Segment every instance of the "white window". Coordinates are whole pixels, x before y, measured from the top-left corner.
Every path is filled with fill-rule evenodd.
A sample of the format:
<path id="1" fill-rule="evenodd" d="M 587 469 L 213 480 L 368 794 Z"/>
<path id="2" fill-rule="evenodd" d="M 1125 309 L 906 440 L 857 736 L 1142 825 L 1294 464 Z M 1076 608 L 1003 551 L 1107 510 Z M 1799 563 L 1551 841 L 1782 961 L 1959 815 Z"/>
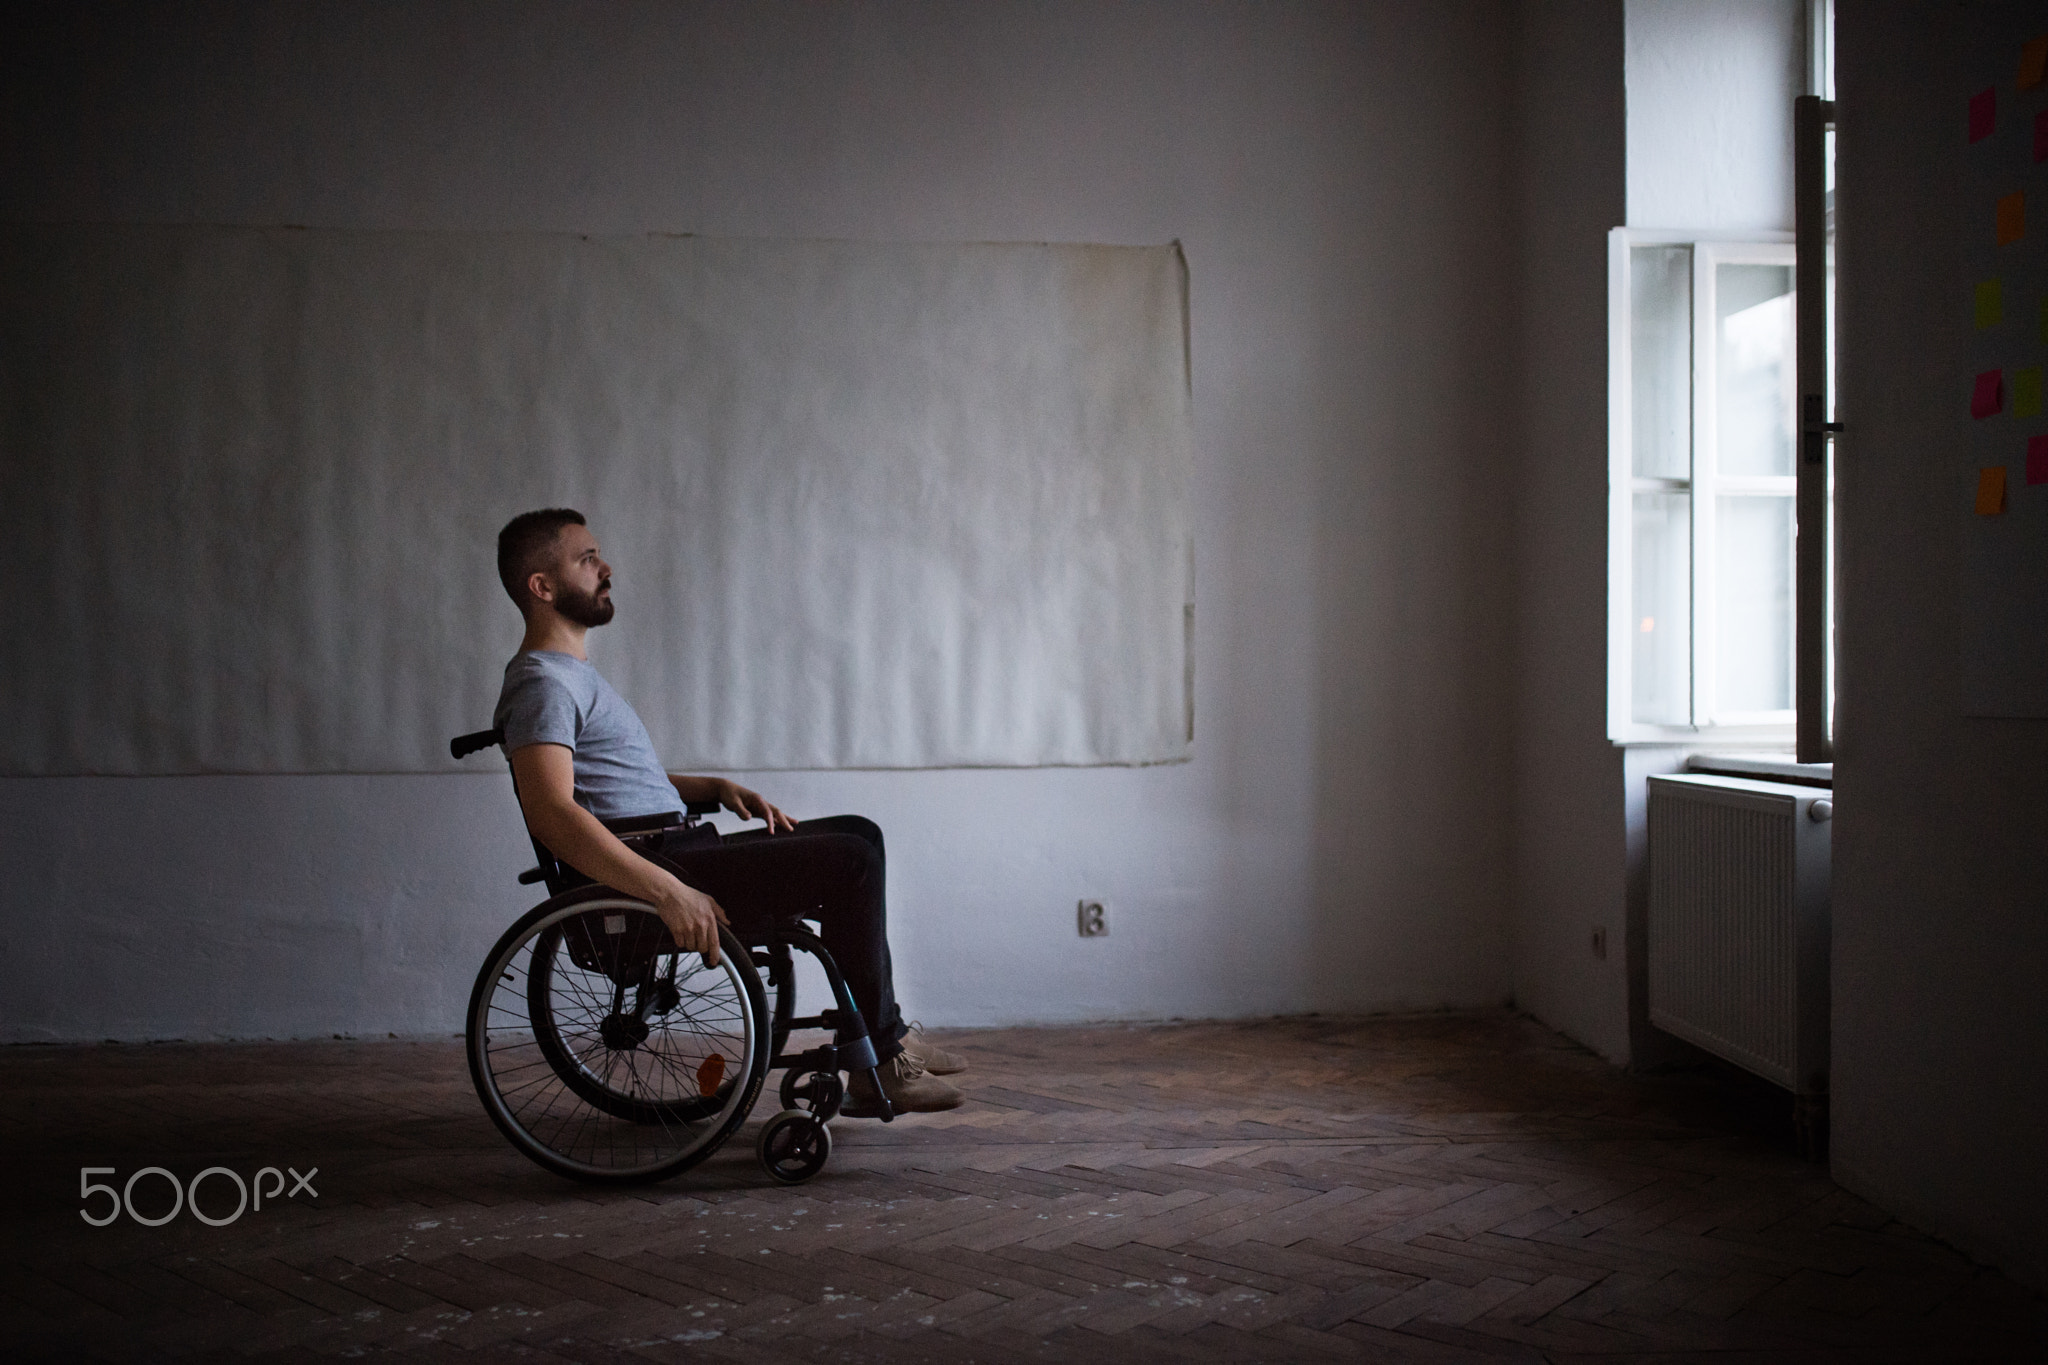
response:
<path id="1" fill-rule="evenodd" d="M 1621 742 L 1666 740 L 1789 741 L 1794 721 L 1794 570 L 1797 431 L 1794 250 L 1789 234 L 1745 239 L 1617 228 L 1610 236 L 1610 737 Z"/>

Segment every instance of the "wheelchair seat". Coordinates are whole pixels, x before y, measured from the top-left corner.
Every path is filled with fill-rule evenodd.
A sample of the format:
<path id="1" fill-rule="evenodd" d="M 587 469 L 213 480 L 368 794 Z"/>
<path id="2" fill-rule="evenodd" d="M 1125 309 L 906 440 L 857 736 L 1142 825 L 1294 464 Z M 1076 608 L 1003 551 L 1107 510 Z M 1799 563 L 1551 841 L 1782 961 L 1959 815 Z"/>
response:
<path id="1" fill-rule="evenodd" d="M 473 1081 L 487 1113 L 518 1150 L 551 1171 L 580 1180 L 613 1183 L 660 1180 L 697 1164 L 717 1150 L 747 1119 L 769 1072 L 782 1069 L 781 1110 L 762 1127 L 756 1151 L 771 1176 L 788 1184 L 806 1180 L 823 1168 L 831 1149 L 829 1125 L 844 1101 L 840 1070 L 865 1071 L 881 1094 L 875 1051 L 841 972 L 821 941 L 798 919 L 755 924 L 734 908 L 739 931 L 722 927 L 719 964 L 680 950 L 652 906 L 587 879 L 557 858 L 528 830 L 537 861 L 519 883 L 545 882 L 551 896 L 507 928 L 485 960 L 472 992 L 464 1037 Z M 605 823 L 631 847 L 658 860 L 658 845 L 687 830 L 715 840 L 716 831 L 698 821 L 718 806 L 691 802 L 685 811 Z M 833 991 L 836 1007 L 810 1017 L 796 1016 L 793 949 L 816 957 Z M 504 742 L 495 728 L 458 737 L 449 746 L 457 759 Z M 832 1029 L 832 1042 L 792 1055 L 785 1051 L 792 1030 Z M 894 1118 L 884 1096 L 879 1117 Z"/>

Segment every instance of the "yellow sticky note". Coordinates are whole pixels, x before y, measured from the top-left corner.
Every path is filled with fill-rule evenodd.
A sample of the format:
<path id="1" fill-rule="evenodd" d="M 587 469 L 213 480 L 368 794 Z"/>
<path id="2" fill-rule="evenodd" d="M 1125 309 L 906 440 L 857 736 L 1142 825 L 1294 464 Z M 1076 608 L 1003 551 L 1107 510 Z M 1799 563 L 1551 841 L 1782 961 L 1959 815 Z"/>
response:
<path id="1" fill-rule="evenodd" d="M 2000 515 L 2005 509 L 2006 469 L 2002 466 L 1980 468 L 1975 507 L 1976 513 L 1980 515 Z"/>
<path id="2" fill-rule="evenodd" d="M 1984 329 L 1997 325 L 2002 319 L 2001 282 L 1994 279 L 1981 282 L 1975 286 L 1974 318 L 1977 329 Z"/>
<path id="3" fill-rule="evenodd" d="M 1996 209 L 1996 239 L 1998 244 L 2003 245 L 2018 240 L 2024 235 L 2025 209 L 2023 192 L 2014 192 L 1998 199 Z"/>
<path id="4" fill-rule="evenodd" d="M 2014 417 L 2036 417 L 2042 413 L 2043 371 L 2039 366 L 2012 371 L 2012 401 L 2010 411 Z"/>
<path id="5" fill-rule="evenodd" d="M 2039 85 L 2048 77 L 2048 35 L 2034 39 L 2023 46 L 2020 58 L 2017 81 L 2017 89 L 2024 91 Z"/>

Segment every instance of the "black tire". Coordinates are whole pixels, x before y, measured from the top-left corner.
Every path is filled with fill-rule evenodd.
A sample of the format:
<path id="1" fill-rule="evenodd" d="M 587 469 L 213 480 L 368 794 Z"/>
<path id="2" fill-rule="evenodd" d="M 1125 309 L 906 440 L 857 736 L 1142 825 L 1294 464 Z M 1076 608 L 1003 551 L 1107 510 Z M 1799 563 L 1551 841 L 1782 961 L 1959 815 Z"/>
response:
<path id="1" fill-rule="evenodd" d="M 757 1141 L 757 1153 L 764 1167 L 773 1178 L 784 1184 L 803 1183 L 820 1172 L 829 1159 L 831 1148 L 830 1131 L 825 1122 L 805 1111 L 792 1109 L 777 1114 L 764 1125 Z"/>
<path id="2" fill-rule="evenodd" d="M 722 931 L 721 964 L 712 969 L 647 928 L 660 923 L 648 906 L 602 887 L 582 887 L 556 897 L 522 916 L 496 943 L 477 978 L 467 1014 L 467 1050 L 472 1078 L 487 1113 L 518 1150 L 556 1174 L 602 1184 L 660 1180 L 696 1165 L 717 1150 L 746 1119 L 763 1087 L 770 1055 L 770 1029 L 764 993 L 747 953 L 728 931 Z M 651 990 L 665 979 L 675 998 Z"/>

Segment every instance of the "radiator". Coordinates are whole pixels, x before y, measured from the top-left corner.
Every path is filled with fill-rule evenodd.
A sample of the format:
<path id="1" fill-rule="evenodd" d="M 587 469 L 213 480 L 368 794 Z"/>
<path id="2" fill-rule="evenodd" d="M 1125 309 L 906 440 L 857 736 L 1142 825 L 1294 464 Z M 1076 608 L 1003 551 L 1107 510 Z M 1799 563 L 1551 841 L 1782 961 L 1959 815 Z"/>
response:
<path id="1" fill-rule="evenodd" d="M 1832 792 L 1828 789 L 1730 777 L 1684 774 L 1648 778 L 1649 900 L 1647 939 L 1649 1016 L 1654 1025 L 1792 1091 L 1802 1102 L 1798 1108 L 1803 1143 L 1824 1143 L 1829 1037 L 1829 877 Z"/>

